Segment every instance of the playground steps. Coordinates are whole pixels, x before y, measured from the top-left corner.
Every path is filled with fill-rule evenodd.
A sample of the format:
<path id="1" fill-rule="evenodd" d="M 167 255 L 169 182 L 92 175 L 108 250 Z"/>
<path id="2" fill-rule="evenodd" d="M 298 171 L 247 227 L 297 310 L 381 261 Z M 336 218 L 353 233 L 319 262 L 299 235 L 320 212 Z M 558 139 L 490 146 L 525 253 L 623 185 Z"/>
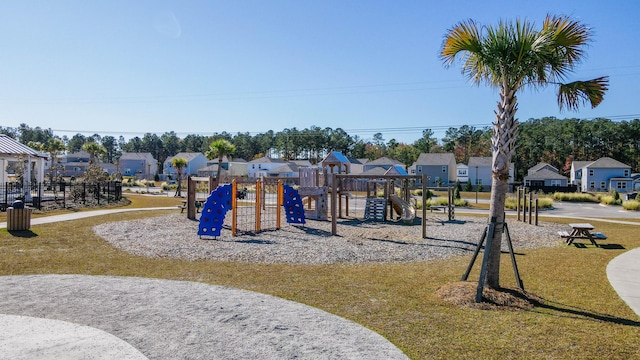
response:
<path id="1" fill-rule="evenodd" d="M 386 205 L 386 199 L 382 198 L 367 198 L 365 208 L 364 218 L 374 220 L 380 221 L 384 221 L 385 217 Z"/>

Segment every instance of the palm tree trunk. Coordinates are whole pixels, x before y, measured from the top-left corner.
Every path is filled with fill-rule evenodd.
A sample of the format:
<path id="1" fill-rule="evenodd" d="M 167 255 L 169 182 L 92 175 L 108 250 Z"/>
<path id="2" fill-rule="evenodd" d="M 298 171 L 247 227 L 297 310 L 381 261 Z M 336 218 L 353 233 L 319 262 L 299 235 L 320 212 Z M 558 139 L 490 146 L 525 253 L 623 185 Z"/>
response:
<path id="1" fill-rule="evenodd" d="M 504 86 L 501 90 L 501 100 L 498 104 L 498 109 L 496 113 L 496 121 L 493 126 L 492 149 L 492 181 L 490 211 L 489 221 L 494 221 L 502 224 L 505 220 L 504 212 L 506 195 L 508 189 L 509 169 L 514 151 L 518 128 L 518 121 L 514 118 L 517 110 L 517 100 L 514 90 Z M 490 250 L 490 255 L 487 262 L 487 274 L 485 285 L 492 288 L 500 288 L 499 278 L 502 234 L 503 225 L 495 227 Z"/>

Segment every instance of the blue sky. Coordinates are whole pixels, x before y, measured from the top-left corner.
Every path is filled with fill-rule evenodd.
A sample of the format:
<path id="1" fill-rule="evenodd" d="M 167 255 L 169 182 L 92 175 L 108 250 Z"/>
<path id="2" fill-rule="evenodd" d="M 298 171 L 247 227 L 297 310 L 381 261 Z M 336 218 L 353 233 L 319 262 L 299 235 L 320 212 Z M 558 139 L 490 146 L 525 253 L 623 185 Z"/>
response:
<path id="1" fill-rule="evenodd" d="M 366 139 L 381 131 L 385 139 L 411 143 L 420 137 L 423 129 L 432 128 L 439 139 L 447 128 L 471 125 L 480 128 L 492 124 L 498 94 L 494 89 L 470 85 L 456 67 L 445 69 L 437 55 L 445 32 L 458 22 L 468 18 L 493 26 L 500 19 L 526 18 L 540 24 L 547 13 L 568 15 L 593 27 L 594 36 L 586 58 L 569 81 L 610 75 L 610 89 L 602 105 L 595 109 L 559 113 L 553 88 L 519 93 L 519 120 L 548 116 L 585 118 L 606 117 L 617 121 L 640 118 L 637 84 L 640 80 L 639 2 L 618 0 L 602 1 L 385 1 L 283 0 L 175 1 L 117 0 L 99 1 L 1 0 L 0 5 L 0 47 L 3 55 L 0 64 L 0 126 L 17 127 L 20 123 L 53 129 L 55 134 L 71 136 L 75 133 L 130 136 L 176 131 L 181 138 L 191 133 L 207 135 L 223 131 L 256 133 L 314 126 L 340 128 Z"/>

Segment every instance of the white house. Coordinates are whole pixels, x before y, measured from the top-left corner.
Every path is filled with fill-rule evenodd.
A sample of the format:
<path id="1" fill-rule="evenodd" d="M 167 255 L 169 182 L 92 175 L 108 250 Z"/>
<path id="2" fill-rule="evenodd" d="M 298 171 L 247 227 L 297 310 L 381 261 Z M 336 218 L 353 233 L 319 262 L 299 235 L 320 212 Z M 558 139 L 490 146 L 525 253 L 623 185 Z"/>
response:
<path id="1" fill-rule="evenodd" d="M 249 178 L 257 178 L 265 176 L 269 176 L 268 173 L 269 171 L 284 165 L 289 164 L 285 161 L 280 159 L 275 159 L 265 156 L 258 159 L 253 160 L 248 162 L 248 168 L 247 170 Z"/>

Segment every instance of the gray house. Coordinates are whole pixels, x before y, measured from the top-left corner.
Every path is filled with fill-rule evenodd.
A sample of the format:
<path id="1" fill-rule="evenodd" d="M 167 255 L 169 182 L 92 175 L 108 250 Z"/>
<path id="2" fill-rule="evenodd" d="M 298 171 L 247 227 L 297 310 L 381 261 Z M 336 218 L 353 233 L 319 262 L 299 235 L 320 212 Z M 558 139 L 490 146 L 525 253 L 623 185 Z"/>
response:
<path id="1" fill-rule="evenodd" d="M 146 153 L 126 152 L 119 157 L 118 166 L 119 170 L 123 176 L 135 176 L 139 178 L 149 178 L 156 174 L 158 170 L 158 163 L 151 153 L 145 152 Z"/>
<path id="2" fill-rule="evenodd" d="M 524 179 L 524 185 L 528 187 L 536 188 L 541 187 L 568 187 L 568 178 L 562 175 L 555 171 L 549 169 L 545 167 L 535 172 L 528 174 Z"/>
<path id="3" fill-rule="evenodd" d="M 416 161 L 410 168 L 411 175 L 427 175 L 427 187 L 446 186 L 452 185 L 455 183 L 457 176 L 457 166 L 454 154 L 452 153 L 421 153 Z M 421 185 L 421 179 L 416 182 Z"/>
<path id="4" fill-rule="evenodd" d="M 172 157 L 168 157 L 163 164 L 164 169 L 163 173 L 168 176 L 175 178 L 177 175 L 177 170 L 173 166 L 171 161 L 175 158 L 184 158 L 187 162 L 187 166 L 182 171 L 182 175 L 190 175 L 195 176 L 198 174 L 198 170 L 207 166 L 207 159 L 202 153 L 192 152 L 181 152 Z"/>
<path id="5" fill-rule="evenodd" d="M 580 188 L 582 192 L 595 191 L 601 191 L 606 192 L 612 190 L 616 190 L 620 192 L 627 192 L 633 190 L 633 179 L 631 176 L 631 167 L 614 159 L 608 157 L 604 157 L 586 164 L 575 162 L 572 165 L 572 172 L 579 181 Z"/>

